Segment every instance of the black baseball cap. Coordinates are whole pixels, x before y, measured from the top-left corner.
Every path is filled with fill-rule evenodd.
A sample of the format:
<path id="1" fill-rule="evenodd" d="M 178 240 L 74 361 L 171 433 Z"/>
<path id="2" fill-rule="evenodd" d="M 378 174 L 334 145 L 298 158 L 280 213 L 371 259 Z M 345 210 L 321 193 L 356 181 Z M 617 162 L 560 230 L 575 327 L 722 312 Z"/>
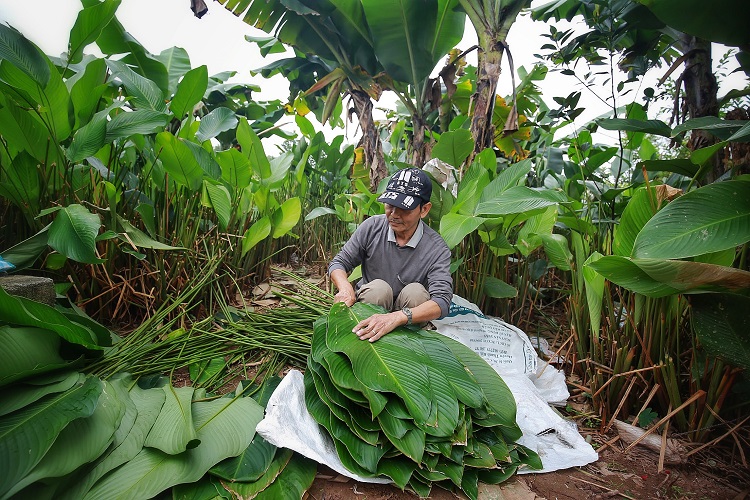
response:
<path id="1" fill-rule="evenodd" d="M 429 202 L 432 191 L 432 182 L 425 172 L 418 168 L 408 168 L 397 171 L 390 179 L 384 192 L 377 200 L 384 203 L 407 210 L 411 210 L 418 207 L 420 204 Z"/>

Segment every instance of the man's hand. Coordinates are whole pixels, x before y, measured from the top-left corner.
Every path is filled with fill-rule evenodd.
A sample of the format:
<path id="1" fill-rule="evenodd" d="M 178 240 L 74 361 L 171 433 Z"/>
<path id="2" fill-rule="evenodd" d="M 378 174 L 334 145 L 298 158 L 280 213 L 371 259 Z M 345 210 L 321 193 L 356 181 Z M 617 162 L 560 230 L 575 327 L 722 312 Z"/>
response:
<path id="1" fill-rule="evenodd" d="M 350 308 L 356 301 L 356 296 L 353 288 L 348 290 L 342 290 L 338 291 L 334 297 L 334 302 L 344 302 Z"/>
<path id="2" fill-rule="evenodd" d="M 334 302 L 343 302 L 350 308 L 356 301 L 356 293 L 352 285 L 348 280 L 347 273 L 341 269 L 337 269 L 332 272 L 330 276 L 334 284 L 338 290 L 334 297 Z"/>
<path id="3" fill-rule="evenodd" d="M 396 311 L 388 314 L 375 314 L 360 322 L 354 327 L 353 332 L 357 335 L 360 340 L 367 340 L 370 342 L 375 342 L 383 336 L 389 333 L 399 326 L 405 325 L 408 321 L 405 314 L 400 311 Z"/>

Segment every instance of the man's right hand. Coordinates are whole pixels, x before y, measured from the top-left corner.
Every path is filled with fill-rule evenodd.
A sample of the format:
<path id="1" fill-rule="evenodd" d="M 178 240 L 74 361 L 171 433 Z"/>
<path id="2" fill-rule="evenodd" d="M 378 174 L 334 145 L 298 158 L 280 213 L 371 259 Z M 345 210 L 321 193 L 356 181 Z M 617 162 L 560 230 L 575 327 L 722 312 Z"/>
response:
<path id="1" fill-rule="evenodd" d="M 338 292 L 334 297 L 334 302 L 344 302 L 350 308 L 356 301 L 356 296 L 353 290 L 343 290 Z"/>
<path id="2" fill-rule="evenodd" d="M 338 290 L 334 297 L 334 302 L 343 302 L 350 308 L 356 301 L 356 293 L 352 285 L 348 280 L 348 275 L 343 269 L 336 269 L 330 275 L 334 284 Z"/>

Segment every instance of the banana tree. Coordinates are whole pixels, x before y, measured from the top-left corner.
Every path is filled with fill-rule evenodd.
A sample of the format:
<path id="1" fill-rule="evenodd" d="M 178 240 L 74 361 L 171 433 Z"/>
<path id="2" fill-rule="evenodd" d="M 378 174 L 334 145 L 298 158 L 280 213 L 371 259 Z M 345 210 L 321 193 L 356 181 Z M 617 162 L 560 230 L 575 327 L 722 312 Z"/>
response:
<path id="1" fill-rule="evenodd" d="M 492 146 L 494 142 L 493 118 L 496 92 L 500 74 L 503 52 L 509 50 L 506 41 L 507 35 L 521 10 L 531 4 L 530 0 L 459 0 L 460 7 L 465 11 L 477 34 L 479 47 L 476 86 L 471 126 L 472 135 L 475 143 L 474 154 Z M 513 122 L 514 110 L 506 127 L 511 130 L 517 129 Z M 511 58 L 511 73 L 513 71 Z"/>
<path id="2" fill-rule="evenodd" d="M 413 0 L 408 2 L 365 0 L 327 0 L 323 2 L 278 0 L 271 2 L 250 1 L 232 2 L 224 0 L 222 4 L 247 22 L 275 36 L 279 40 L 298 49 L 307 60 L 316 63 L 317 82 L 307 90 L 309 94 L 330 86 L 322 119 L 326 120 L 333 109 L 342 89 L 351 97 L 360 122 L 366 164 L 370 166 L 372 190 L 387 175 L 378 132 L 372 117 L 372 99 L 377 100 L 385 89 L 394 91 L 410 111 L 415 125 L 412 146 L 412 162 L 420 166 L 425 160 L 425 118 L 430 109 L 427 96 L 431 83 L 428 77 L 437 63 L 461 38 L 463 31 L 463 15 L 455 10 L 457 0 Z M 299 66 L 300 60 L 285 63 Z"/>

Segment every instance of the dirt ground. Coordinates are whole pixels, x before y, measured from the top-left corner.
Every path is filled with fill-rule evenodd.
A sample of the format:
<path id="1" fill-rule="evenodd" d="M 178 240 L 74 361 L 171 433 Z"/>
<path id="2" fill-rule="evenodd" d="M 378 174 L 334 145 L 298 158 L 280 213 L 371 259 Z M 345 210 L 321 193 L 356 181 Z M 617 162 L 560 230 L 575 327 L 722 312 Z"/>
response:
<path id="1" fill-rule="evenodd" d="M 750 499 L 750 470 L 741 466 L 722 463 L 720 450 L 714 450 L 702 455 L 697 453 L 689 463 L 673 467 L 666 466 L 662 472 L 658 472 L 658 455 L 652 452 L 635 448 L 626 454 L 622 453 L 622 447 L 614 446 L 603 450 L 598 461 L 584 467 L 567 469 L 548 473 L 518 475 L 500 486 L 483 485 L 480 489 L 479 499 L 485 500 L 572 500 L 613 498 L 618 499 L 708 499 L 735 500 Z M 318 476 L 306 496 L 306 500 L 416 500 L 417 496 L 388 485 L 378 485 L 356 482 L 320 467 Z M 437 500 L 451 500 L 464 497 L 435 487 L 430 498 Z"/>

